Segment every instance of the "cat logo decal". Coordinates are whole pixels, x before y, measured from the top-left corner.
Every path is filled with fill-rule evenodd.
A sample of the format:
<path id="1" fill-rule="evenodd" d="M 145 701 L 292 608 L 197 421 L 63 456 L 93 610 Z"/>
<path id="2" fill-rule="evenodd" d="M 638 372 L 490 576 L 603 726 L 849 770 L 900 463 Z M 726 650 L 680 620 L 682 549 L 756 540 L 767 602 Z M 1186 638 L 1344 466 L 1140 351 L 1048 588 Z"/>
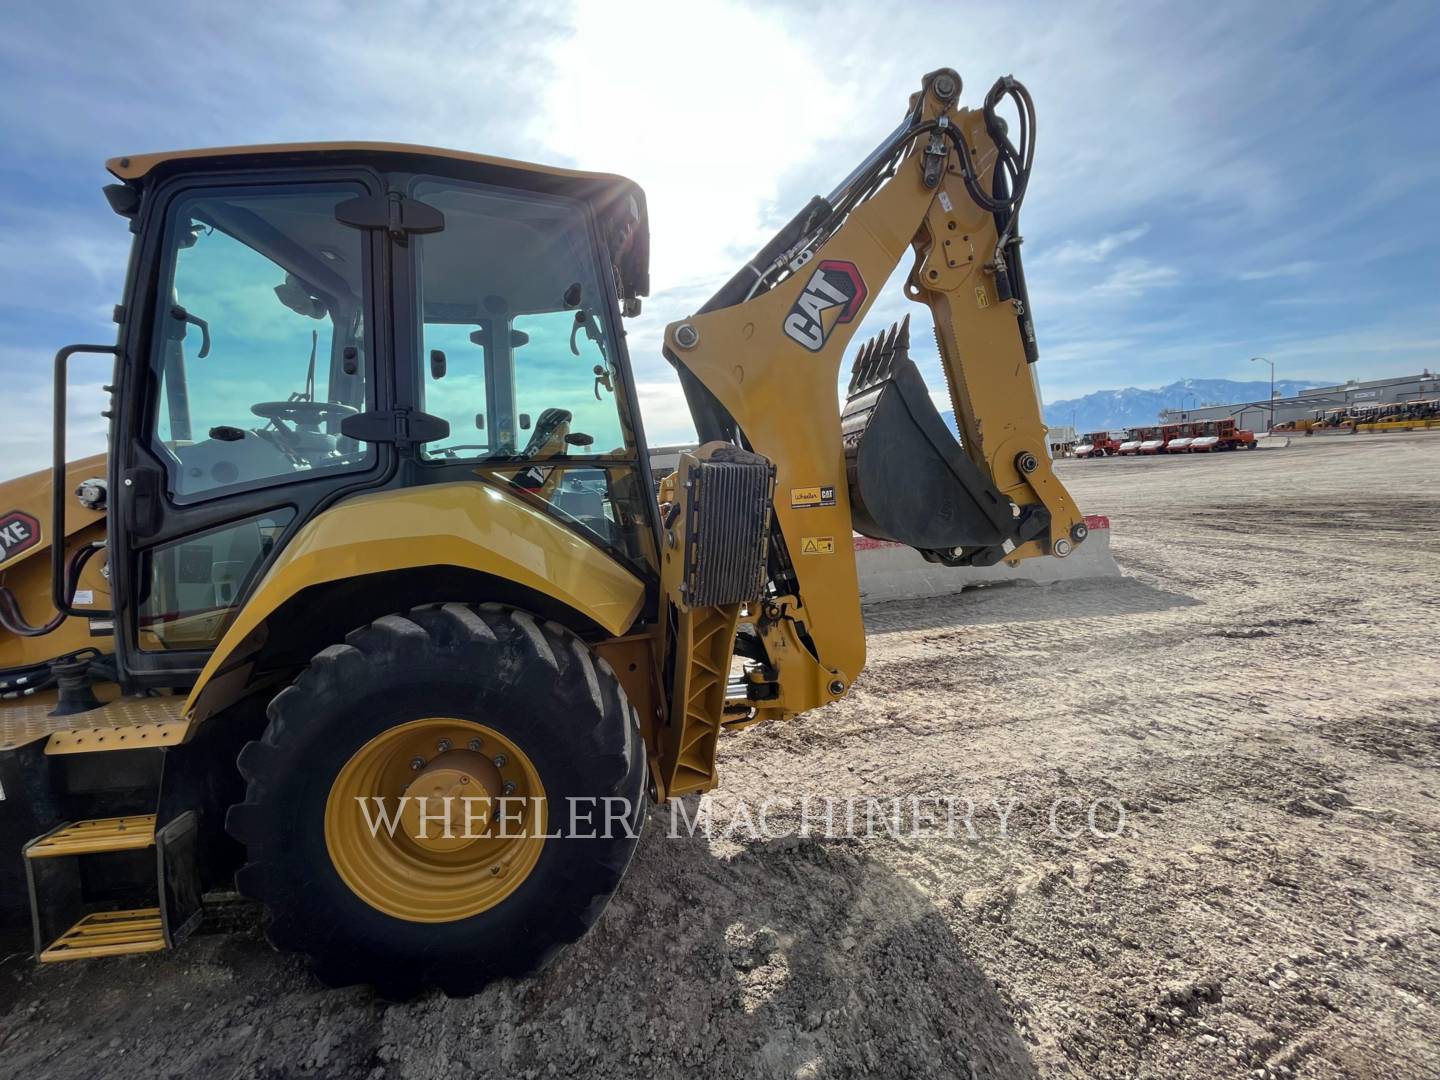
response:
<path id="1" fill-rule="evenodd" d="M 867 288 L 857 267 L 849 261 L 821 260 L 785 318 L 784 333 L 812 353 L 820 351 L 837 325 L 853 321 L 858 315 L 867 296 Z"/>

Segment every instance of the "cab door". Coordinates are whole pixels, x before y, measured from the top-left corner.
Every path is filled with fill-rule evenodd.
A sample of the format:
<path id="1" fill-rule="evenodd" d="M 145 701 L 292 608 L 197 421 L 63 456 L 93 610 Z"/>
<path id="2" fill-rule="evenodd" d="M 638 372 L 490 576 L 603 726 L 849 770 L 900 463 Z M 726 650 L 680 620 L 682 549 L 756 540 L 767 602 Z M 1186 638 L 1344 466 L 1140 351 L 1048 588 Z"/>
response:
<path id="1" fill-rule="evenodd" d="M 346 417 L 387 407 L 394 389 L 376 374 L 391 369 L 384 239 L 336 219 L 341 203 L 384 190 L 379 175 L 360 169 L 322 173 L 310 168 L 303 173 L 200 174 L 170 178 L 145 193 L 140 215 L 140 247 L 127 298 L 109 490 L 117 494 L 109 528 L 117 653 L 130 681 L 141 686 L 188 686 L 268 563 L 308 519 L 347 492 L 380 483 L 391 465 L 389 445 L 348 438 L 340 428 Z"/>

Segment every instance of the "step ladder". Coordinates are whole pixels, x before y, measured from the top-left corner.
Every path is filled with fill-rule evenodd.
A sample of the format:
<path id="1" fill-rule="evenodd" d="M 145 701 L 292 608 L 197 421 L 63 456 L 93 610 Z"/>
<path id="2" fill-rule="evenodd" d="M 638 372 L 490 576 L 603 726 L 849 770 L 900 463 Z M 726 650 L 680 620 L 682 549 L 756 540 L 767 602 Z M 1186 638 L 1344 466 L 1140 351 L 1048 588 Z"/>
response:
<path id="1" fill-rule="evenodd" d="M 196 867 L 198 823 L 195 813 L 186 811 L 158 829 L 156 814 L 142 814 L 74 821 L 60 825 L 27 843 L 23 849 L 37 958 L 43 963 L 156 952 L 175 947 L 195 929 L 202 912 Z M 149 878 L 146 884 L 134 890 L 137 894 L 123 908 L 113 897 L 115 881 L 132 887 L 137 879 Z"/>

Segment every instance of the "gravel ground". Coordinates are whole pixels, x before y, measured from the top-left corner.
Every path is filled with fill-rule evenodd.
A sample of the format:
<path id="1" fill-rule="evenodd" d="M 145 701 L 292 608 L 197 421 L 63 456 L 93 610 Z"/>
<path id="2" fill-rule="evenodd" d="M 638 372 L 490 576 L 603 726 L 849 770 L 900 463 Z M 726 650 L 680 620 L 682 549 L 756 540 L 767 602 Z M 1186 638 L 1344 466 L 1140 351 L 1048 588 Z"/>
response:
<path id="1" fill-rule="evenodd" d="M 655 812 L 630 875 L 595 931 L 536 981 L 496 985 L 474 999 L 385 1004 L 362 991 L 324 991 L 293 958 L 272 954 L 243 915 L 235 933 L 197 935 L 178 954 L 35 970 L 19 955 L 0 965 L 0 1074 L 7 1076 L 662 1076 L 701 1071 L 708 1076 L 1440 1076 L 1440 716 L 1434 624 L 1440 616 L 1440 435 L 1298 438 L 1288 450 L 1189 458 L 1062 462 L 1061 473 L 1085 509 L 1110 515 L 1123 581 L 993 588 L 870 612 L 870 666 L 847 700 L 789 723 L 727 736 L 709 834 L 669 836 L 669 812 Z M 902 828 L 864 839 L 829 839 L 812 803 L 812 836 L 799 837 L 796 810 L 773 813 L 768 840 L 726 829 L 766 798 L 902 798 Z M 934 801 L 913 830 L 910 799 L 955 798 L 955 828 Z"/>

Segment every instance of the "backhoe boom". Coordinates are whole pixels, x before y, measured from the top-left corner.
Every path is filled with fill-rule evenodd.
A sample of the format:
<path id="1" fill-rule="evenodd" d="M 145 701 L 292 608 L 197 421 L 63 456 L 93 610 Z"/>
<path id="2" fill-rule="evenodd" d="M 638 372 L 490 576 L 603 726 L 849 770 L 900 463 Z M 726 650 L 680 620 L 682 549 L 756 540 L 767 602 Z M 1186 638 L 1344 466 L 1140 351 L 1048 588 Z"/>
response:
<path id="1" fill-rule="evenodd" d="M 756 640 L 737 639 L 736 652 L 756 658 L 728 703 L 732 718 L 796 714 L 843 695 L 863 667 L 865 655 L 852 531 L 910 545 L 935 562 L 981 565 L 1048 554 L 1063 557 L 1085 536 L 1084 517 L 1051 471 L 1033 371 L 1035 340 L 1018 251 L 1017 219 L 1033 156 L 1033 121 L 1028 94 L 1012 78 L 999 80 L 980 111 L 959 108 L 960 76 L 943 69 L 926 77 L 901 126 L 826 199 L 815 198 L 694 316 L 667 327 L 665 353 L 680 373 L 702 442 L 729 444 L 765 457 L 775 470 L 765 595 L 752 614 Z M 903 288 L 908 299 L 928 306 L 960 438 L 958 443 L 941 419 L 909 354 L 909 318 L 859 349 L 843 415 L 834 408 L 839 365 L 851 338 L 908 248 L 916 256 Z M 996 108 L 1008 96 L 1021 107 L 1020 147 L 1012 146 Z M 683 594 L 670 593 L 680 610 L 687 606 Z"/>

